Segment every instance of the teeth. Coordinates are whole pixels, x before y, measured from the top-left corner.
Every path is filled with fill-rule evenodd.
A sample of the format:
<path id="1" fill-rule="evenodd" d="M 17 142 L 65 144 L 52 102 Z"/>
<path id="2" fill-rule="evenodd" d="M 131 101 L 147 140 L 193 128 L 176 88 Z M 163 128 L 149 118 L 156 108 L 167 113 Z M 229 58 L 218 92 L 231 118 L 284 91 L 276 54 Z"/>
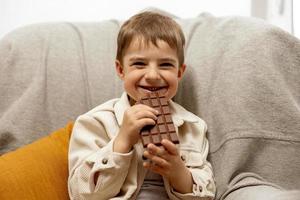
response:
<path id="1" fill-rule="evenodd" d="M 157 87 L 141 87 L 143 88 L 151 91 L 155 91 L 161 88 Z"/>
<path id="2" fill-rule="evenodd" d="M 143 86 L 139 86 L 146 90 L 153 91 L 155 91 L 163 89 L 165 87 L 151 87 Z"/>

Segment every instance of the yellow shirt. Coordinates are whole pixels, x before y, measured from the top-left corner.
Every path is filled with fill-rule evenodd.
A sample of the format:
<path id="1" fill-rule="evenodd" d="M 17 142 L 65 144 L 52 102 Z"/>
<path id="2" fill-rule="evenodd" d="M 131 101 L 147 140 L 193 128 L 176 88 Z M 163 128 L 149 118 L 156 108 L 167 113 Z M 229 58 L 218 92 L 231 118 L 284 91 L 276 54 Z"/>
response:
<path id="1" fill-rule="evenodd" d="M 113 143 L 116 136 L 122 123 L 124 111 L 130 106 L 126 93 L 122 94 L 121 98 L 113 99 L 105 103 L 78 117 L 74 125 L 73 132 L 70 139 L 69 156 L 69 173 L 68 186 L 70 198 L 74 200 L 84 199 L 88 200 L 129 199 L 135 199 L 145 178 L 146 169 L 143 166 L 142 154 L 144 150 L 141 142 L 139 141 L 130 152 L 125 154 L 113 152 Z M 212 170 L 210 163 L 206 160 L 209 146 L 205 135 L 206 131 L 206 123 L 201 119 L 174 102 L 170 101 L 169 103 L 173 121 L 180 141 L 179 149 L 181 156 L 184 160 L 192 175 L 194 183 L 192 193 L 182 194 L 175 191 L 170 185 L 167 179 L 163 178 L 166 191 L 170 199 L 202 199 L 205 197 L 213 198 L 215 194 L 215 185 Z M 95 174 L 99 174 L 98 179 L 94 180 Z"/>

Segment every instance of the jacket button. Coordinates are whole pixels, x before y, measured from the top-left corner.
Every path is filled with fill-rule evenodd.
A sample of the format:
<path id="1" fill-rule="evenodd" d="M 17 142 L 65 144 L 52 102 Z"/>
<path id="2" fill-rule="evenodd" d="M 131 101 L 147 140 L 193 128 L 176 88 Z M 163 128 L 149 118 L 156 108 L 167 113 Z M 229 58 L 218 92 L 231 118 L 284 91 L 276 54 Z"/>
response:
<path id="1" fill-rule="evenodd" d="M 187 160 L 186 159 L 185 155 L 181 155 L 181 160 L 183 161 Z"/>
<path id="2" fill-rule="evenodd" d="M 104 158 L 102 160 L 102 164 L 107 164 L 108 163 L 108 159 Z"/>

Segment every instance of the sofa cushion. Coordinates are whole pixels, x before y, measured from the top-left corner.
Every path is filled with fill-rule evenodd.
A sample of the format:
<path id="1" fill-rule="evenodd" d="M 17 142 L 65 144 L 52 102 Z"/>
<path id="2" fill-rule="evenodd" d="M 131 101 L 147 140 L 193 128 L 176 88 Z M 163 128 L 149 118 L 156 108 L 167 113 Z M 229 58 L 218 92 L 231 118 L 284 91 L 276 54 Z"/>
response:
<path id="1" fill-rule="evenodd" d="M 68 167 L 68 149 L 69 139 L 72 131 L 73 123 L 69 122 L 66 126 L 30 144 L 11 152 L 5 154 L 0 157 L 0 199 L 28 199 L 32 200 L 37 199 L 37 200 L 44 199 L 69 199 L 67 189 Z"/>

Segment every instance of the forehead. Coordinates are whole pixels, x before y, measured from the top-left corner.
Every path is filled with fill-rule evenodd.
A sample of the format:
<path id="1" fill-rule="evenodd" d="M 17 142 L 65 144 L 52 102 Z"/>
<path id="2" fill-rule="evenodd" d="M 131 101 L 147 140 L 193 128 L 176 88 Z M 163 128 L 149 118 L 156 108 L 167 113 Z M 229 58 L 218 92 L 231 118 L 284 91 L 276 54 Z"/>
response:
<path id="1" fill-rule="evenodd" d="M 165 42 L 158 39 L 154 41 L 152 41 L 149 39 L 147 39 L 141 36 L 139 36 L 134 38 L 133 38 L 129 44 L 128 43 L 128 47 L 134 48 L 143 49 L 153 47 L 159 48 L 158 43 Z"/>
<path id="2" fill-rule="evenodd" d="M 129 54 L 136 53 L 134 54 L 139 54 L 154 52 L 158 53 L 156 52 L 162 53 L 166 55 L 173 56 L 177 57 L 177 51 L 173 48 L 171 48 L 169 44 L 166 42 L 162 40 L 158 40 L 154 43 L 151 41 L 146 41 L 145 39 L 139 38 L 134 38 L 130 43 L 127 49 L 125 50 L 124 55 Z"/>

